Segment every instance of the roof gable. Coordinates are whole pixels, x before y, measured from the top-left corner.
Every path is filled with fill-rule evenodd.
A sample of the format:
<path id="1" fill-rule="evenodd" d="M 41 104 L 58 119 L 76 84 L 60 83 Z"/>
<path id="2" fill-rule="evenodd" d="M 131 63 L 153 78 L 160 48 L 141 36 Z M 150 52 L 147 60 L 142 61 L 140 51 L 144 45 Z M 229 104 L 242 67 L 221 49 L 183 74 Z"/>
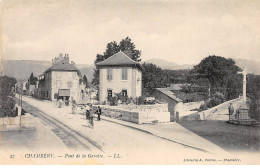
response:
<path id="1" fill-rule="evenodd" d="M 157 88 L 155 89 L 169 97 L 170 98 L 178 102 L 182 102 L 183 101 L 179 98 L 175 96 L 177 95 L 173 95 L 175 94 L 167 88 Z"/>
<path id="2" fill-rule="evenodd" d="M 110 66 L 127 65 L 140 65 L 139 63 L 133 60 L 124 53 L 121 51 L 117 53 L 106 59 L 105 60 L 95 64 L 97 65 L 95 66 Z"/>
<path id="3" fill-rule="evenodd" d="M 46 70 L 45 73 L 51 71 L 74 71 L 78 72 L 79 76 L 81 76 L 79 69 L 74 65 L 76 64 L 71 64 L 65 61 L 61 61 L 61 62 L 55 64 Z"/>

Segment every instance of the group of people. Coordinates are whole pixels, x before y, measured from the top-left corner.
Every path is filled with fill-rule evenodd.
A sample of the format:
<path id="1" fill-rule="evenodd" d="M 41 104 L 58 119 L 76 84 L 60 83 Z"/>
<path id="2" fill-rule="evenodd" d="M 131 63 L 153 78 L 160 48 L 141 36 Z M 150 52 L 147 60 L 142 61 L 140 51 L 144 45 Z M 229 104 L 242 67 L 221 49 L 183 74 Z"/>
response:
<path id="1" fill-rule="evenodd" d="M 93 117 L 94 119 L 94 114 L 97 114 L 98 116 L 97 120 L 100 121 L 101 119 L 100 117 L 102 113 L 102 111 L 99 105 L 97 109 L 94 113 L 94 109 L 91 103 L 89 106 L 88 104 L 84 106 L 85 108 L 86 115 L 86 119 L 90 121 L 89 122 L 93 129 L 94 125 L 94 122 Z"/>

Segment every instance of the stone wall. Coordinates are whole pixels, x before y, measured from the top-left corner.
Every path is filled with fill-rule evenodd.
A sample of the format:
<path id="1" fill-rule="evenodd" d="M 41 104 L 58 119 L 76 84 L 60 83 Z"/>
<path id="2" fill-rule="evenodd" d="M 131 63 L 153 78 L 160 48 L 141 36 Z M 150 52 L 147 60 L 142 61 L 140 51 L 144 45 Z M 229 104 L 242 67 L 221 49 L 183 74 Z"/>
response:
<path id="1" fill-rule="evenodd" d="M 0 131 L 20 130 L 25 130 L 29 129 L 34 128 L 34 123 L 32 121 L 32 117 L 29 113 L 25 113 L 25 115 L 21 115 L 21 109 L 22 108 L 18 107 L 18 116 L 14 117 L 8 117 L 0 118 Z"/>
<path id="2" fill-rule="evenodd" d="M 183 110 L 191 111 L 193 109 L 199 109 L 202 104 L 204 104 L 204 101 L 197 101 L 199 102 L 195 102 L 183 103 Z"/>
<path id="3" fill-rule="evenodd" d="M 199 112 L 199 115 L 201 115 L 205 117 L 201 119 L 205 119 L 206 118 L 214 112 L 218 110 L 219 109 L 220 109 L 224 106 L 228 105 L 228 104 L 238 100 L 243 101 L 242 98 L 239 98 L 231 100 L 225 102 L 221 104 L 211 108 L 204 111 Z M 237 108 L 235 107 L 234 107 L 235 109 Z"/>
<path id="4" fill-rule="evenodd" d="M 121 115 L 121 119 L 125 121 L 132 122 L 137 124 L 141 124 L 159 122 L 170 122 L 170 113 L 168 110 L 168 105 L 166 104 L 157 104 L 153 105 L 132 105 L 112 106 L 101 106 L 102 109 L 104 113 L 113 113 L 113 112 Z"/>
<path id="5" fill-rule="evenodd" d="M 191 115 L 184 116 L 181 118 L 179 119 L 184 120 L 203 120 L 207 118 L 209 116 L 214 112 L 218 110 L 219 108 L 220 110 L 223 106 L 227 106 L 230 102 L 231 103 L 235 101 L 239 101 L 238 100 L 242 101 L 242 98 L 238 98 L 236 99 L 230 100 L 216 106 L 206 110 L 199 112 L 192 113 Z M 238 107 L 234 107 L 235 109 Z"/>

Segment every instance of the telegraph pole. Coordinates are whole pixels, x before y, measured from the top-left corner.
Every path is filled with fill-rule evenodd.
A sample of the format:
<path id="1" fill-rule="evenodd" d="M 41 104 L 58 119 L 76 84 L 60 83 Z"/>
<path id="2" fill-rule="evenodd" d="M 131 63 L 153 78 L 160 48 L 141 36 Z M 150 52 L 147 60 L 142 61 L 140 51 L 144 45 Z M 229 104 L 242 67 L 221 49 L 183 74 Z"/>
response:
<path id="1" fill-rule="evenodd" d="M 21 85 L 21 101 L 20 105 L 22 108 L 22 101 L 23 89 L 23 82 Z"/>

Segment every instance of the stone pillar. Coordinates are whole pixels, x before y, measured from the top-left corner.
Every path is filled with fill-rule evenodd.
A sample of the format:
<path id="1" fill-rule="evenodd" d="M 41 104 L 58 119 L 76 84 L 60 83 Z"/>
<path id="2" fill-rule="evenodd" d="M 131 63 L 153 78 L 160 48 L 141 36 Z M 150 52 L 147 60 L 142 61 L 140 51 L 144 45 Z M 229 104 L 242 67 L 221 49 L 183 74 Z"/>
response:
<path id="1" fill-rule="evenodd" d="M 18 112 L 18 116 L 21 116 L 22 109 L 21 106 L 17 106 Z"/>
<path id="2" fill-rule="evenodd" d="M 244 75 L 243 80 L 243 100 L 246 101 L 246 75 Z"/>
<path id="3" fill-rule="evenodd" d="M 176 122 L 179 123 L 179 112 L 177 110 L 176 115 Z"/>
<path id="4" fill-rule="evenodd" d="M 238 74 L 242 74 L 243 76 L 243 101 L 246 101 L 246 80 L 247 70 L 245 67 L 242 72 L 238 72 Z"/>

